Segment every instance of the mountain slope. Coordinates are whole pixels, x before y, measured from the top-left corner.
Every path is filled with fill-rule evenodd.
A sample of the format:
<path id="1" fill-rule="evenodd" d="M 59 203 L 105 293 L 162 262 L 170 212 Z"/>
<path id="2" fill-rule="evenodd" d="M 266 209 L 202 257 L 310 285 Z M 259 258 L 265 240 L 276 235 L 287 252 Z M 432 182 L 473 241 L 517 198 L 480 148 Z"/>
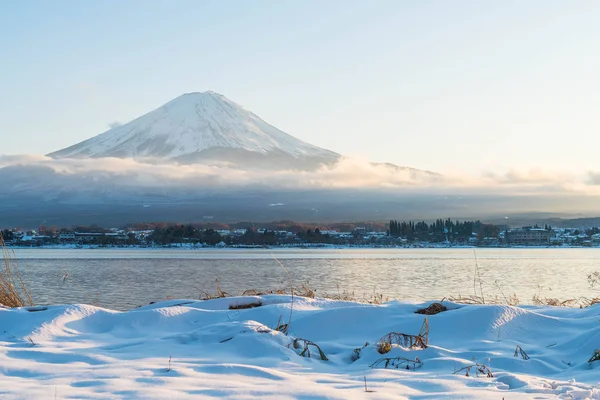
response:
<path id="1" fill-rule="evenodd" d="M 114 128 L 95 137 L 47 155 L 54 158 L 86 158 L 109 157 L 142 159 L 148 161 L 174 161 L 182 163 L 193 163 L 228 164 L 242 166 L 309 168 L 338 161 L 338 154 L 301 141 L 265 122 L 261 118 L 219 94 L 211 91 L 202 93 L 190 93 L 182 95 L 160 107 L 124 125 Z"/>

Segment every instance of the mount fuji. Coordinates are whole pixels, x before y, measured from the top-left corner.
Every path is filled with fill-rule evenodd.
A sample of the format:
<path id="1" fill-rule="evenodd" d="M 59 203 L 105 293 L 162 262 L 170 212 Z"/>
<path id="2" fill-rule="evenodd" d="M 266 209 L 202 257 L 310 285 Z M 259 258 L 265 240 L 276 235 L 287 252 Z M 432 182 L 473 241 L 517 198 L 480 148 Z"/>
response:
<path id="1" fill-rule="evenodd" d="M 303 220 L 389 219 L 394 216 L 400 203 L 405 216 L 412 209 L 434 209 L 418 191 L 420 184 L 437 185 L 443 177 L 436 173 L 390 164 L 380 164 L 349 158 L 298 139 L 269 124 L 256 115 L 218 93 L 208 92 L 185 94 L 134 120 L 67 148 L 51 153 L 46 157 L 0 157 L 0 184 L 4 189 L 0 196 L 0 226 L 34 226 L 50 223 L 60 226 L 95 223 L 119 224 L 125 221 L 199 221 L 209 217 L 219 221 L 292 219 Z"/>
<path id="2" fill-rule="evenodd" d="M 337 153 L 323 149 L 300 140 L 272 126 L 256 115 L 218 93 L 209 91 L 201 93 L 190 93 L 182 95 L 154 110 L 128 123 L 109 130 L 99 135 L 64 149 L 48 154 L 51 158 L 97 158 L 104 157 L 131 158 L 146 162 L 175 162 L 181 164 L 200 164 L 221 165 L 244 168 L 253 167 L 275 169 L 311 169 L 335 163 L 341 156 Z"/>

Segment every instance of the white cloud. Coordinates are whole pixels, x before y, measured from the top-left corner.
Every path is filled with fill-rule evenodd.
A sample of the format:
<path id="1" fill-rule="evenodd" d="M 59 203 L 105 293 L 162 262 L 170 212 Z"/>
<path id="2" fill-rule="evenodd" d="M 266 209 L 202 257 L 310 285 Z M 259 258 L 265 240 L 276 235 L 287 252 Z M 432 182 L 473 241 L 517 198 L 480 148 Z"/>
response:
<path id="1" fill-rule="evenodd" d="M 116 183 L 147 187 L 157 186 L 166 187 L 198 186 L 215 187 L 268 187 L 280 189 L 324 189 L 375 188 L 389 190 L 429 191 L 433 193 L 448 191 L 459 194 L 464 193 L 493 194 L 499 195 L 556 194 L 576 193 L 582 195 L 596 195 L 600 193 L 600 188 L 592 185 L 600 183 L 600 174 L 590 173 L 582 176 L 538 169 L 522 171 L 512 170 L 502 174 L 487 173 L 480 177 L 446 176 L 416 172 L 411 169 L 371 163 L 361 158 L 344 158 L 333 166 L 320 168 L 314 171 L 281 171 L 241 170 L 232 168 L 203 165 L 150 164 L 128 159 L 106 158 L 80 159 L 56 159 L 34 155 L 0 156 L 0 166 L 44 167 L 58 176 L 84 176 L 90 179 L 111 179 Z"/>

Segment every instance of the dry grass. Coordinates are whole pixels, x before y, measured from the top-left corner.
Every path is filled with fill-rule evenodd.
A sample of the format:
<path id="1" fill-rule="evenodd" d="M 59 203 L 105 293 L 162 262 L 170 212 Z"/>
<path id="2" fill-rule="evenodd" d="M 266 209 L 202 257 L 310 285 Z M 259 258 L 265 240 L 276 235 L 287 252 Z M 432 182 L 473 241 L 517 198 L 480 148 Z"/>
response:
<path id="1" fill-rule="evenodd" d="M 483 364 L 480 364 L 476 362 L 474 364 L 466 366 L 460 369 L 455 371 L 454 374 L 458 374 L 464 372 L 467 377 L 471 376 L 472 370 L 477 378 L 481 376 L 490 378 L 494 377 L 492 372 L 490 368 Z"/>
<path id="2" fill-rule="evenodd" d="M 548 297 L 543 297 L 538 294 L 534 294 L 530 304 L 540 306 L 567 307 L 574 307 L 585 308 L 600 303 L 600 297 L 589 298 L 587 297 L 572 298 L 564 300 Z M 479 296 L 463 296 L 461 295 L 448 297 L 447 300 L 456 303 L 473 305 L 482 304 L 489 304 L 502 305 L 517 306 L 521 304 L 519 298 L 514 294 L 507 297 L 496 297 L 492 299 L 483 299 Z"/>
<path id="3" fill-rule="evenodd" d="M 530 358 L 526 352 L 520 347 L 522 346 L 517 345 L 515 350 L 514 355 L 515 358 L 520 357 L 524 360 L 529 360 Z"/>
<path id="4" fill-rule="evenodd" d="M 309 282 L 305 282 L 297 287 L 292 286 L 287 289 L 273 289 L 267 290 L 249 289 L 238 292 L 237 296 L 246 296 L 281 295 L 292 295 L 296 297 L 301 297 L 314 299 L 318 297 L 331 300 L 355 302 L 369 304 L 382 304 L 391 300 L 389 297 L 382 294 L 375 293 L 359 295 L 354 292 L 345 291 L 336 293 L 322 293 L 318 295 L 315 289 L 311 288 Z M 212 293 L 202 289 L 195 287 L 199 294 L 198 298 L 201 300 L 208 300 L 235 296 L 221 289 L 218 279 L 217 284 L 216 293 Z"/>
<path id="5" fill-rule="evenodd" d="M 339 301 L 346 301 L 363 303 L 368 304 L 381 304 L 390 301 L 390 297 L 380 294 L 374 292 L 370 294 L 363 294 L 361 297 L 354 292 L 346 291 L 342 292 L 334 293 L 324 293 L 320 296 L 323 298 Z"/>
<path id="6" fill-rule="evenodd" d="M 426 349 L 428 345 L 429 326 L 427 317 L 425 318 L 418 335 L 413 335 L 396 332 L 391 332 L 382 337 L 377 343 L 377 350 L 381 355 L 390 352 L 394 344 L 402 346 L 408 349 Z"/>
<path id="7" fill-rule="evenodd" d="M 286 294 L 285 290 L 273 290 L 261 291 L 254 289 L 250 289 L 241 293 L 241 296 L 259 296 L 273 294 L 284 295 Z"/>
<path id="8" fill-rule="evenodd" d="M 318 296 L 317 297 L 316 290 L 311 288 L 309 282 L 306 282 L 301 284 L 298 288 L 293 288 L 293 293 L 297 296 L 310 298 L 314 298 L 318 297 L 331 300 L 342 301 L 356 302 L 370 304 L 383 304 L 391 299 L 387 296 L 373 292 L 370 294 L 357 295 L 353 290 L 352 292 L 345 290 L 340 292 L 338 287 L 338 293 L 323 293 Z"/>
<path id="9" fill-rule="evenodd" d="M 297 288 L 291 287 L 291 293 L 296 296 L 308 298 L 316 298 L 316 292 L 308 286 L 308 283 L 303 283 Z"/>
<path id="10" fill-rule="evenodd" d="M 8 249 L 4 241 L 2 234 L 0 232 L 0 246 L 2 250 L 3 268 L 0 272 L 0 304 L 7 307 L 17 307 L 34 306 L 33 300 L 28 290 L 27 285 L 13 251 Z"/>
<path id="11" fill-rule="evenodd" d="M 333 300 L 354 302 L 378 305 L 390 301 L 390 297 L 373 291 L 371 294 L 359 295 L 353 291 L 340 291 L 339 286 L 337 293 L 330 293 L 326 292 L 317 294 L 316 290 L 311 288 L 308 282 L 303 283 L 298 287 L 294 287 L 288 270 L 274 257 L 275 261 L 284 269 L 290 282 L 290 289 L 281 289 L 260 291 L 252 288 L 239 294 L 243 296 L 258 296 L 272 294 L 284 295 L 289 294 L 300 297 L 311 298 L 320 298 Z M 438 303 L 434 303 L 425 309 L 418 310 L 417 313 L 429 315 L 434 315 L 447 309 L 442 304 L 444 300 L 462 304 L 475 305 L 481 305 L 485 304 L 517 306 L 521 304 L 520 300 L 515 293 L 506 295 L 498 281 L 494 282 L 496 289 L 500 292 L 500 296 L 490 297 L 484 297 L 484 284 L 475 252 L 475 266 L 473 278 L 473 294 L 465 296 L 461 295 L 446 297 Z M 584 308 L 600 303 L 600 297 L 589 298 L 583 297 L 561 300 L 554 298 L 546 298 L 537 294 L 532 297 L 532 302 L 526 304 Z M 215 298 L 230 297 L 229 293 L 223 292 L 220 288 L 217 281 L 217 295 L 201 291 L 205 295 L 200 297 L 203 301 Z M 600 286 L 600 272 L 587 276 L 591 287 Z M 281 327 L 288 327 L 292 315 L 290 311 L 290 317 L 287 324 L 281 323 Z"/>
<path id="12" fill-rule="evenodd" d="M 197 287 L 194 287 L 198 290 L 199 294 L 199 299 L 202 300 L 209 300 L 221 298 L 232 297 L 232 295 L 228 293 L 223 291 L 220 286 L 220 282 L 218 279 L 216 280 L 217 290 L 215 294 L 206 291 Z M 253 294 L 247 294 L 250 295 L 255 295 Z"/>
<path id="13" fill-rule="evenodd" d="M 297 350 L 301 350 L 299 356 L 311 358 L 311 354 L 310 347 L 318 351 L 319 357 L 322 361 L 329 361 L 325 354 L 320 347 L 315 343 L 309 340 L 300 338 L 295 338 L 292 342 L 290 346 Z"/>
<path id="14" fill-rule="evenodd" d="M 354 362 L 361 358 L 360 357 L 362 350 L 363 350 L 370 345 L 368 344 L 370 343 L 366 342 L 365 345 L 359 348 L 355 348 L 351 356 L 351 361 Z"/>
<path id="15" fill-rule="evenodd" d="M 280 331 L 284 333 L 286 335 L 288 335 L 289 330 L 292 320 L 294 301 L 294 293 L 293 282 L 289 270 L 272 254 L 273 259 L 275 260 L 278 265 L 282 268 L 287 275 L 289 284 L 290 286 L 291 297 L 290 312 L 287 324 Z"/>
<path id="16" fill-rule="evenodd" d="M 536 294 L 532 298 L 532 303 L 535 305 L 542 305 L 560 307 L 575 307 L 584 308 L 592 306 L 596 304 L 600 303 L 600 298 L 597 297 L 593 298 L 582 297 L 563 300 L 556 298 L 543 298 Z"/>
<path id="17" fill-rule="evenodd" d="M 505 305 L 516 306 L 520 304 L 520 299 L 514 294 L 507 297 L 504 296 L 501 298 L 497 296 L 493 298 L 489 299 L 485 299 L 480 296 L 473 295 L 469 296 L 465 296 L 461 295 L 453 296 L 448 297 L 447 300 L 457 303 L 475 305 L 480 304 Z"/>
<path id="18" fill-rule="evenodd" d="M 288 332 L 289 326 L 287 323 L 284 323 L 283 318 L 284 317 L 280 315 L 276 326 L 273 330 L 278 331 L 284 333 L 284 334 Z"/>
<path id="19" fill-rule="evenodd" d="M 77 288 L 84 297 L 84 302 L 87 304 L 91 304 L 96 306 L 100 306 L 100 293 L 92 294 L 87 290 L 83 288 L 73 276 L 65 269 L 61 269 L 57 275 L 61 283 L 60 289 L 66 284 L 71 283 Z M 52 303 L 54 303 L 54 291 L 53 289 L 52 298 Z"/>
<path id="20" fill-rule="evenodd" d="M 446 299 L 452 302 L 464 304 L 485 304 L 485 300 L 483 299 L 479 296 L 471 295 L 473 296 L 464 296 L 459 294 L 458 296 L 451 296 Z"/>
<path id="21" fill-rule="evenodd" d="M 383 358 L 379 359 L 369 366 L 372 368 L 377 368 L 381 367 L 385 369 L 391 368 L 398 369 L 404 369 L 408 370 L 412 369 L 416 369 L 422 366 L 422 363 L 418 357 L 414 359 L 410 359 L 403 357 L 395 357 L 391 358 Z"/>

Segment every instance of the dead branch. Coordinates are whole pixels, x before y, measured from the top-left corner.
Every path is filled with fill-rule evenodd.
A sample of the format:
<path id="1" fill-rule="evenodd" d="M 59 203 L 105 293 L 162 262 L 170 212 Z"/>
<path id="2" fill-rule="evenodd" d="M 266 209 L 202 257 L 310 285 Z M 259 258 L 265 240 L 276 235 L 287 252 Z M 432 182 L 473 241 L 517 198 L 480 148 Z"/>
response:
<path id="1" fill-rule="evenodd" d="M 596 349 L 598 350 L 595 350 L 592 356 L 588 361 L 588 363 L 591 363 L 596 361 L 600 361 L 600 350 Z"/>
<path id="2" fill-rule="evenodd" d="M 482 376 L 490 378 L 493 378 L 493 375 L 491 371 L 487 366 L 483 364 L 475 363 L 476 364 L 469 365 L 455 371 L 453 374 L 456 374 L 460 373 L 464 371 L 466 376 L 468 377 L 472 375 L 470 375 L 471 370 L 475 370 L 475 376 L 478 377 Z"/>
<path id="3" fill-rule="evenodd" d="M 394 357 L 392 358 L 383 358 L 379 359 L 369 366 L 372 368 L 377 368 L 383 366 L 384 370 L 390 367 L 397 369 L 405 369 L 407 370 L 419 368 L 423 365 L 421 361 L 417 356 L 414 360 L 402 357 Z"/>
<path id="4" fill-rule="evenodd" d="M 518 345 L 517 345 L 514 353 L 514 357 L 516 357 L 520 356 L 523 360 L 529 360 L 530 358 L 524 350 Z"/>

